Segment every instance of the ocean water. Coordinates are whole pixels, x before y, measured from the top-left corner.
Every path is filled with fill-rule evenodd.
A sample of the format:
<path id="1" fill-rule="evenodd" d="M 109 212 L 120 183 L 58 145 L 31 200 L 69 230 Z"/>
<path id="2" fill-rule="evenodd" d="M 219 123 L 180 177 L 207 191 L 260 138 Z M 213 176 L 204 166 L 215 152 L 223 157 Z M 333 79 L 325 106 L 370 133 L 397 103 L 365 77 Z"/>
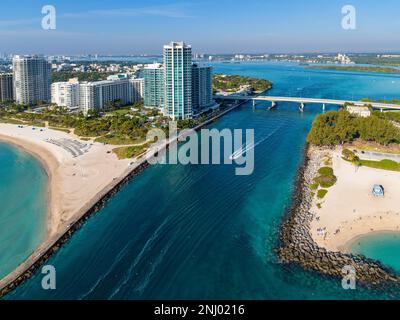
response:
<path id="1" fill-rule="evenodd" d="M 277 245 L 279 226 L 291 201 L 297 170 L 301 164 L 306 137 L 315 116 L 321 110 L 321 106 L 307 106 L 304 114 L 299 113 L 295 104 L 281 103 L 276 111 L 266 112 L 267 104 L 259 103 L 255 112 L 249 103 L 220 119 L 211 127 L 238 129 L 255 128 L 256 143 L 270 136 L 255 148 L 255 172 L 249 176 L 236 176 L 232 165 L 160 165 L 152 166 L 125 186 L 96 216 L 92 217 L 48 263 L 54 265 L 57 271 L 57 290 L 47 292 L 41 288 L 42 275 L 38 273 L 7 296 L 6 299 L 335 299 L 366 299 L 391 297 L 383 290 L 371 290 L 358 286 L 356 291 L 344 291 L 340 281 L 291 266 L 279 265 L 274 249 Z M 299 96 L 356 99 L 366 97 L 394 99 L 400 92 L 400 77 L 391 75 L 337 72 L 326 70 L 308 70 L 293 64 L 277 63 L 255 63 L 229 64 L 215 63 L 215 72 L 261 77 L 274 81 L 274 87 L 269 94 Z"/>
<path id="2" fill-rule="evenodd" d="M 4 143 L 0 143 L 0 279 L 12 271 L 30 255 L 34 250 L 44 239 L 46 232 L 46 226 L 47 176 L 40 163 L 31 155 L 21 150 Z"/>
<path id="3" fill-rule="evenodd" d="M 381 233 L 376 233 L 368 235 L 363 236 L 356 239 L 352 244 L 350 248 L 352 252 L 360 254 L 384 262 L 388 266 L 392 268 L 395 272 L 400 273 L 400 233 L 386 232 Z"/>

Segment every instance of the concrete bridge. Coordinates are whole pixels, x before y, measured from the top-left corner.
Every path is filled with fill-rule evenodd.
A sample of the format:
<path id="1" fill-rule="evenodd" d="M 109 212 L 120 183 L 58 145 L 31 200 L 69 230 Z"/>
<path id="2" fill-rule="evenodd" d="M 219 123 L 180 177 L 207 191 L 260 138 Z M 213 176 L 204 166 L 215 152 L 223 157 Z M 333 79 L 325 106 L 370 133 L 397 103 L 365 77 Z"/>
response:
<path id="1" fill-rule="evenodd" d="M 332 99 L 312 98 L 294 97 L 272 96 L 230 96 L 216 95 L 213 99 L 220 100 L 243 101 L 253 101 L 253 107 L 255 107 L 257 101 L 266 101 L 271 102 L 271 106 L 267 109 L 271 109 L 275 108 L 278 102 L 290 102 L 299 103 L 299 110 L 303 112 L 306 104 L 321 104 L 324 111 L 327 105 L 337 105 L 341 106 L 347 103 L 352 104 L 356 106 L 360 106 L 371 105 L 375 109 L 381 110 L 382 112 L 386 110 L 395 110 L 400 111 L 400 105 L 396 104 L 392 104 L 373 102 L 369 102 L 346 100 L 338 100 Z"/>

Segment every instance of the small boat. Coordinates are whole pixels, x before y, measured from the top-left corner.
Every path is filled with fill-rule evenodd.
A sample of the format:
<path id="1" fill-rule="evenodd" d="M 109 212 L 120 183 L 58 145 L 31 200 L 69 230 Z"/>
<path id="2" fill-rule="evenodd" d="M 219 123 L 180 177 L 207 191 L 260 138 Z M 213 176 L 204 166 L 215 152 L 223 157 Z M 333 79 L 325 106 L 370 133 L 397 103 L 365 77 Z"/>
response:
<path id="1" fill-rule="evenodd" d="M 235 151 L 229 158 L 231 160 L 235 160 L 241 157 L 245 153 L 255 147 L 254 143 L 250 143 L 244 150 L 243 147 Z"/>

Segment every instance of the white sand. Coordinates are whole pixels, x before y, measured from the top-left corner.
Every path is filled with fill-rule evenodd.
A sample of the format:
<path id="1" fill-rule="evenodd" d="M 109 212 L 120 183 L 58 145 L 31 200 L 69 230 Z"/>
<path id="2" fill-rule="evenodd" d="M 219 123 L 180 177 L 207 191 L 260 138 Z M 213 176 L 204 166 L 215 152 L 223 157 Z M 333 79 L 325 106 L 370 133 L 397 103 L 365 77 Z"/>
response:
<path id="1" fill-rule="evenodd" d="M 400 173 L 364 167 L 358 169 L 353 165 L 345 161 L 341 157 L 341 150 L 339 147 L 337 150 L 330 152 L 332 156 L 334 173 L 338 179 L 337 184 L 330 188 L 328 194 L 322 202 L 322 208 L 318 209 L 316 205 L 319 201 L 315 198 L 312 210 L 316 215 L 311 224 L 311 230 L 313 238 L 320 246 L 332 251 L 348 251 L 348 245 L 354 239 L 360 236 L 371 232 L 384 231 L 400 231 L 400 204 L 398 192 L 400 191 Z M 377 198 L 372 195 L 372 187 L 376 184 L 383 185 L 386 193 L 384 198 Z M 317 234 L 317 228 L 326 228 L 326 235 Z M 341 230 L 336 234 L 334 233 L 338 230 Z"/>
<path id="2" fill-rule="evenodd" d="M 91 141 L 79 141 L 82 143 L 89 144 L 93 143 L 88 152 L 81 156 L 74 158 L 72 154 L 60 147 L 45 141 L 48 139 L 68 139 L 77 140 L 76 137 L 60 131 L 50 130 L 45 127 L 41 133 L 40 128 L 32 131 L 32 127 L 17 128 L 17 125 L 7 124 L 0 124 L 0 140 L 11 142 L 20 146 L 40 158 L 45 166 L 50 178 L 50 198 L 48 220 L 48 238 L 63 229 L 69 221 L 75 217 L 85 205 L 88 201 L 92 199 L 110 183 L 114 179 L 124 174 L 128 168 L 128 164 L 133 160 L 119 160 L 115 154 L 107 152 L 112 150 L 116 146 L 106 146 L 100 143 L 94 143 Z"/>

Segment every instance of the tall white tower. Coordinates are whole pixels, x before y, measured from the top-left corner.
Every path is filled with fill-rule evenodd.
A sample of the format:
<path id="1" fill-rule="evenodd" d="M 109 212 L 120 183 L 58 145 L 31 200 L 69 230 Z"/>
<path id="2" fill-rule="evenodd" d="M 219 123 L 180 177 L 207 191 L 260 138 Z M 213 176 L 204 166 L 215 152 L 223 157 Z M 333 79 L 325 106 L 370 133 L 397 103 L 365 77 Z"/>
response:
<path id="1" fill-rule="evenodd" d="M 35 105 L 41 102 L 47 103 L 51 101 L 51 65 L 44 57 L 38 56 L 14 56 L 13 63 L 14 98 L 18 104 Z"/>
<path id="2" fill-rule="evenodd" d="M 165 109 L 169 117 L 173 119 L 189 119 L 193 117 L 192 104 L 192 53 L 191 46 L 187 45 L 183 42 L 172 42 L 169 44 L 164 46 L 163 50 L 164 74 L 164 79 L 165 101 L 164 100 Z"/>

